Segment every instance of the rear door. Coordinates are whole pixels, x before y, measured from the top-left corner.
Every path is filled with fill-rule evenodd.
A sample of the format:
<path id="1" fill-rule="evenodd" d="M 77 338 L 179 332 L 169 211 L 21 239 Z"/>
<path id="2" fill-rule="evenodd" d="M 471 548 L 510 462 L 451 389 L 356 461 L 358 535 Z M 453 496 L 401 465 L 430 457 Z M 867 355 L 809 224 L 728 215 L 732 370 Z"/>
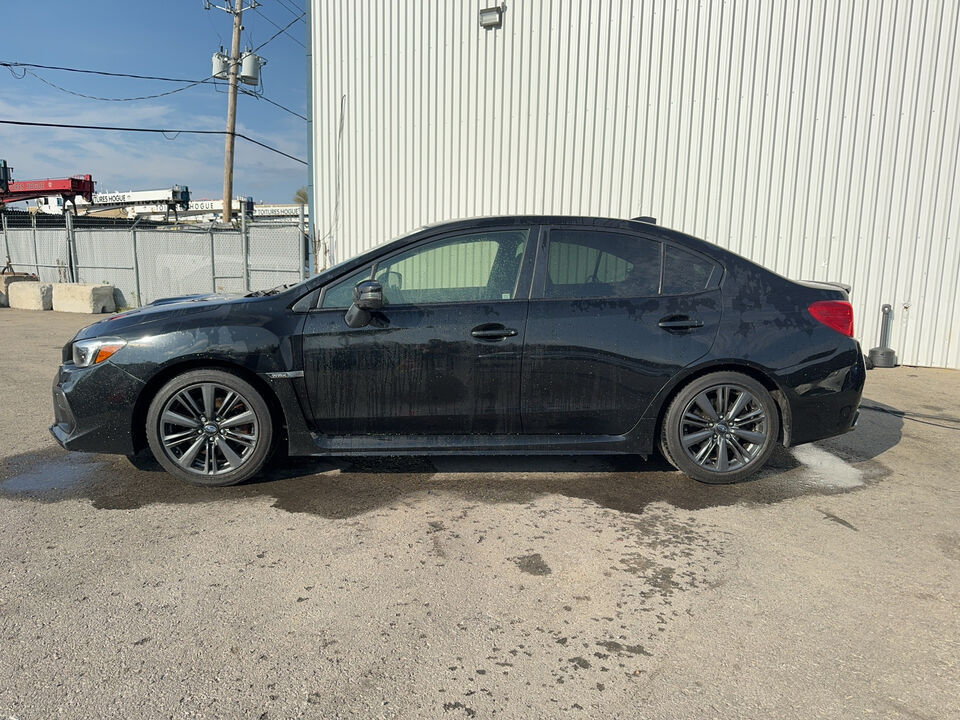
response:
<path id="1" fill-rule="evenodd" d="M 521 415 L 524 434 L 617 435 L 630 431 L 659 390 L 673 375 L 708 351 L 716 335 L 721 313 L 719 282 L 722 269 L 713 260 L 665 240 L 624 230 L 584 226 L 554 226 L 542 233 L 526 329 L 521 388 Z"/>

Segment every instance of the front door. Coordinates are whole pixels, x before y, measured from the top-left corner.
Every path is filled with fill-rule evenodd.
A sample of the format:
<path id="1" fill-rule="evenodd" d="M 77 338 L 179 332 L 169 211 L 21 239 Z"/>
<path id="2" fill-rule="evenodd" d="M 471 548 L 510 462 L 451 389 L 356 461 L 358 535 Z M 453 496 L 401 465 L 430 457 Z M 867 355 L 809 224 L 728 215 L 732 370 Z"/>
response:
<path id="1" fill-rule="evenodd" d="M 318 307 L 307 316 L 303 337 L 304 369 L 315 430 L 326 435 L 401 434 L 435 435 L 520 433 L 520 367 L 528 305 L 532 257 L 527 256 L 529 228 L 509 228 L 431 239 L 385 258 L 325 288 Z M 384 306 L 366 327 L 350 329 L 343 320 L 356 283 L 372 276 L 383 285 Z"/>
<path id="2" fill-rule="evenodd" d="M 721 310 L 718 265 L 708 258 L 664 242 L 623 231 L 612 231 L 585 226 L 552 229 L 542 237 L 527 326 L 522 385 L 522 423 L 525 434 L 620 435 L 631 430 L 662 386 L 682 368 L 708 352 L 718 330 Z"/>

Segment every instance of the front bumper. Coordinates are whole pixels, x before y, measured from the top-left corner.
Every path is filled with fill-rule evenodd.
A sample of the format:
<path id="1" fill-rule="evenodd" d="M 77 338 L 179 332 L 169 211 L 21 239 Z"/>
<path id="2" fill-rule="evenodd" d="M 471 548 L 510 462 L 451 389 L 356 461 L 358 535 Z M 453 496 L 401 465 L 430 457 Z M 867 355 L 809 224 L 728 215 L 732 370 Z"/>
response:
<path id="1" fill-rule="evenodd" d="M 132 432 L 133 415 L 137 400 L 144 383 L 108 361 L 88 368 L 78 368 L 68 363 L 60 367 L 53 383 L 54 424 L 49 428 L 52 435 L 64 449 L 79 451 L 126 454 L 135 453 Z"/>

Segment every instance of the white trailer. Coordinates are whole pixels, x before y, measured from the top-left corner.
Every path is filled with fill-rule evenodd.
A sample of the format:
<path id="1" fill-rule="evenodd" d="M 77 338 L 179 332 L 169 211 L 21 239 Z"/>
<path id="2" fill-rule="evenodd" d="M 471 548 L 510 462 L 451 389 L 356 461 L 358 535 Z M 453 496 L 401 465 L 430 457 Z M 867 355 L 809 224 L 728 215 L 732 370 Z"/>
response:
<path id="1" fill-rule="evenodd" d="M 185 208 L 179 210 L 177 215 L 178 219 L 188 219 L 193 222 L 202 222 L 213 221 L 221 219 L 223 210 L 223 200 L 194 200 L 187 203 Z M 165 215 L 166 210 L 164 204 L 143 204 L 130 206 L 128 212 L 131 218 L 142 217 L 146 219 L 157 219 Z M 232 213 L 235 217 L 241 214 L 248 216 L 254 215 L 254 202 L 252 197 L 239 196 L 232 199 Z"/>
<path id="2" fill-rule="evenodd" d="M 175 218 L 180 210 L 186 210 L 190 201 L 190 195 L 188 186 L 174 185 L 170 187 L 156 190 L 93 193 L 91 203 L 77 197 L 76 205 L 77 215 L 86 215 L 108 213 L 112 211 L 125 210 L 127 216 L 134 217 L 129 208 L 148 204 L 163 209 L 159 212 L 168 218 L 172 211 Z M 45 197 L 37 200 L 38 211 L 45 214 L 61 215 L 64 211 L 62 197 Z"/>

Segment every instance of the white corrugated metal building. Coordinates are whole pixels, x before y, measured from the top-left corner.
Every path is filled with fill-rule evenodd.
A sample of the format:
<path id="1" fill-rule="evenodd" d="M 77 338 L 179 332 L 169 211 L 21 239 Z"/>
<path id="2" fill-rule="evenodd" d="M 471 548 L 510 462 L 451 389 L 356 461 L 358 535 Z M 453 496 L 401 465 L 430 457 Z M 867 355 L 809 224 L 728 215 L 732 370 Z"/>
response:
<path id="1" fill-rule="evenodd" d="M 309 4 L 312 218 L 333 262 L 426 224 L 474 215 L 531 213 L 589 214 L 620 217 L 654 215 L 660 223 L 718 243 L 795 279 L 841 280 L 852 285 L 859 335 L 865 350 L 878 343 L 880 306 L 893 305 L 892 344 L 902 363 L 960 368 L 960 196 L 958 162 L 960 143 L 960 4 L 954 0 L 579 0 L 507 0 L 500 28 L 482 29 L 478 12 L 498 0 L 314 0 Z"/>

